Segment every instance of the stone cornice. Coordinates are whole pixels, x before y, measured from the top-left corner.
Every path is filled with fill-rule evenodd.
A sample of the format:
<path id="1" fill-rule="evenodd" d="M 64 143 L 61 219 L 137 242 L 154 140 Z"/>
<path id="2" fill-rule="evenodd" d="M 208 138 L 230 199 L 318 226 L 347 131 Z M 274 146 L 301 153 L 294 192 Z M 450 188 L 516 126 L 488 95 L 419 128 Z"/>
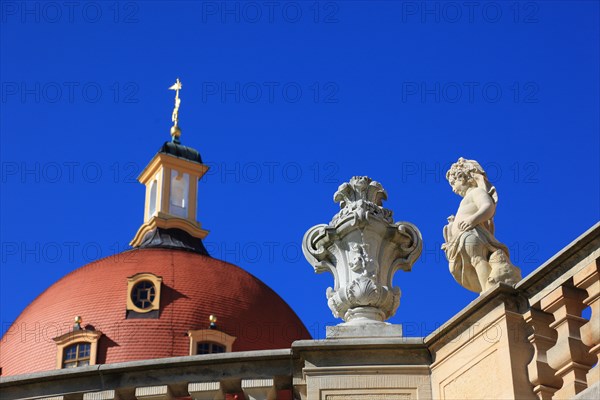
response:
<path id="1" fill-rule="evenodd" d="M 139 181 L 144 184 L 157 172 L 160 166 L 165 166 L 177 169 L 184 173 L 188 173 L 193 176 L 197 176 L 199 180 L 206 172 L 209 169 L 207 165 L 197 163 L 186 159 L 167 154 L 157 153 L 140 174 L 138 178 Z"/>
<path id="2" fill-rule="evenodd" d="M 485 292 L 456 314 L 449 320 L 425 338 L 424 341 L 428 348 L 434 349 L 444 344 L 449 340 L 465 331 L 475 321 L 480 319 L 500 304 L 504 304 L 508 311 L 518 312 L 519 309 L 525 301 L 516 289 L 509 285 L 499 283 Z"/>
<path id="3" fill-rule="evenodd" d="M 118 388 L 118 381 L 124 376 L 149 382 L 172 382 L 175 375 L 181 380 L 185 380 L 188 374 L 197 374 L 199 370 L 206 371 L 206 366 L 212 366 L 211 369 L 215 374 L 220 375 L 222 371 L 215 367 L 222 365 L 232 371 L 236 370 L 235 366 L 239 365 L 241 371 L 247 370 L 244 363 L 263 363 L 267 365 L 271 364 L 272 369 L 281 369 L 285 366 L 285 373 L 289 373 L 291 349 L 280 349 L 276 350 L 264 350 L 191 356 L 176 357 L 97 365 L 66 369 L 54 370 L 14 376 L 0 377 L 0 389 L 4 390 L 15 385 L 20 390 L 25 390 L 27 384 L 38 387 L 40 382 L 52 382 L 47 389 L 50 393 L 54 389 L 80 383 L 85 386 L 87 391 L 111 389 L 105 383 L 111 381 L 110 376 L 118 378 L 115 382 Z M 257 374 L 262 372 L 251 368 L 247 373 Z M 265 372 L 270 372 L 269 368 L 265 368 Z M 103 381 L 106 387 L 102 389 Z M 6 399 L 12 398 L 7 394 Z"/>
<path id="4" fill-rule="evenodd" d="M 387 366 L 391 368 L 402 366 L 422 366 L 427 369 L 432 361 L 431 354 L 421 337 L 408 338 L 404 337 L 373 337 L 371 338 L 352 338 L 317 340 L 305 340 L 297 341 L 292 344 L 292 353 L 294 357 L 306 361 L 307 365 L 314 365 L 320 368 L 339 366 L 343 369 L 348 369 L 348 365 L 357 366 Z M 357 360 L 357 354 L 360 354 L 360 360 Z M 306 372 L 306 365 L 304 371 Z"/>
<path id="5" fill-rule="evenodd" d="M 179 229 L 196 238 L 202 239 L 206 237 L 209 232 L 201 228 L 200 223 L 191 221 L 187 219 L 178 218 L 174 217 L 170 217 L 160 212 L 159 215 L 153 217 L 147 222 L 140 227 L 134 238 L 129 244 L 133 247 L 139 247 L 143 241 L 146 234 L 158 228 L 167 229 Z"/>
<path id="6" fill-rule="evenodd" d="M 515 288 L 522 292 L 535 303 L 539 293 L 552 286 L 553 287 L 561 285 L 573 275 L 588 264 L 587 259 L 590 261 L 600 256 L 600 221 L 585 232 L 545 262 L 516 285 Z M 574 268 L 577 264 L 581 264 L 578 268 Z"/>
<path id="7" fill-rule="evenodd" d="M 420 337 L 385 337 L 383 338 L 365 338 L 343 339 L 309 340 L 303 340 L 295 341 L 292 345 L 292 350 L 294 354 L 300 351 L 308 351 L 324 349 L 330 349 L 343 350 L 360 348 L 363 349 L 372 349 L 407 348 L 424 348 L 424 338 Z"/>

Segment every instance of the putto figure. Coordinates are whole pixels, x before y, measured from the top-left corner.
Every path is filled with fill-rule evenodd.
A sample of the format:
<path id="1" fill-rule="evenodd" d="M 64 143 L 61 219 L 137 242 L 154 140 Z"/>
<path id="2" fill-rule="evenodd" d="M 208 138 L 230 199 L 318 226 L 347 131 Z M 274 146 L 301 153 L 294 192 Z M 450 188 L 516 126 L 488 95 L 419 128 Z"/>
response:
<path id="1" fill-rule="evenodd" d="M 463 198 L 456 214 L 448 217 L 448 223 L 443 230 L 445 242 L 442 247 L 449 262 L 449 269 L 456 281 L 468 290 L 479 293 L 483 292 L 495 284 L 500 282 L 513 285 L 521 279 L 520 270 L 510 262 L 508 248 L 494 237 L 494 229 L 493 218 L 495 214 L 498 198 L 495 187 L 491 185 L 484 170 L 477 161 L 461 158 L 452 165 L 446 176 L 454 192 Z"/>

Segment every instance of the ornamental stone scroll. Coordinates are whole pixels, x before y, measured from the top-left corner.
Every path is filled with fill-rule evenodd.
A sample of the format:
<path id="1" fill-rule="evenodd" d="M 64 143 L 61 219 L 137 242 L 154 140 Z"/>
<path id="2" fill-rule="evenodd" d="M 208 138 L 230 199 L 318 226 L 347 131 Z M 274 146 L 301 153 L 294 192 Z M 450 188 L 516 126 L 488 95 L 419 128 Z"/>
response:
<path id="1" fill-rule="evenodd" d="M 387 199 L 387 194 L 380 183 L 365 176 L 355 176 L 347 183 L 343 183 L 334 195 L 334 202 L 339 203 L 341 209 L 328 224 L 317 225 L 309 229 L 304 236 L 302 248 L 306 258 L 317 273 L 328 271 L 334 275 L 334 287 L 329 287 L 326 293 L 329 306 L 334 316 L 345 320 L 340 326 L 388 325 L 385 321 L 394 315 L 399 305 L 401 292 L 399 288 L 392 286 L 393 277 L 398 270 L 409 271 L 422 252 L 422 235 L 415 226 L 406 222 L 394 222 L 391 210 L 382 207 L 382 202 Z"/>

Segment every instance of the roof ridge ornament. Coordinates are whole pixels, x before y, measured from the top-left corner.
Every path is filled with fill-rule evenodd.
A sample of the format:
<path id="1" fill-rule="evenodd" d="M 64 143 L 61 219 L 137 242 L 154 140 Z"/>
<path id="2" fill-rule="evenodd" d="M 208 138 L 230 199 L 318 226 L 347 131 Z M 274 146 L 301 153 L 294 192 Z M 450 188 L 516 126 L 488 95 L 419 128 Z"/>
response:
<path id="1" fill-rule="evenodd" d="M 181 102 L 179 95 L 179 92 L 182 88 L 182 84 L 179 78 L 177 78 L 175 83 L 168 89 L 176 91 L 175 101 L 175 105 L 172 114 L 172 119 L 173 125 L 170 130 L 173 143 L 179 144 L 181 143 L 179 138 L 181 134 L 181 130 L 178 125 L 178 113 Z"/>

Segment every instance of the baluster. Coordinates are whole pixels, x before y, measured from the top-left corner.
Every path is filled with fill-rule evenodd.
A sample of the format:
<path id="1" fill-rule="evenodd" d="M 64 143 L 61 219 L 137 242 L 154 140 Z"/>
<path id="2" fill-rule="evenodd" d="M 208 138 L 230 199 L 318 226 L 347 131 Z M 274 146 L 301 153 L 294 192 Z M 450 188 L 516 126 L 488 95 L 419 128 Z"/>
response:
<path id="1" fill-rule="evenodd" d="M 245 379 L 241 381 L 241 386 L 244 392 L 247 396 L 249 400 L 275 400 L 277 396 L 276 390 L 273 379 Z"/>
<path id="2" fill-rule="evenodd" d="M 119 400 L 119 396 L 116 392 L 115 390 L 104 390 L 106 391 L 92 392 L 84 393 L 83 396 L 83 400 Z"/>
<path id="3" fill-rule="evenodd" d="M 193 400 L 214 400 L 219 394 L 222 399 L 224 395 L 222 390 L 220 382 L 203 382 L 199 383 L 188 383 L 188 392 Z"/>
<path id="4" fill-rule="evenodd" d="M 585 304 L 581 303 L 586 298 L 586 293 L 579 289 L 563 285 L 555 289 L 541 300 L 541 306 L 543 311 L 553 314 L 555 320 L 549 326 L 556 330 L 558 335 L 556 344 L 546 352 L 549 366 L 557 371 L 556 375 L 562 379 L 563 385 L 554 395 L 554 399 L 569 399 L 586 388 L 586 374 L 594 363 L 595 359 L 589 352 L 589 348 L 581 340 L 579 328 L 588 321 L 580 316 Z"/>
<path id="5" fill-rule="evenodd" d="M 557 338 L 557 332 L 549 326 L 555 319 L 550 315 L 539 310 L 532 308 L 524 314 L 525 323 L 532 329 L 533 333 L 528 336 L 528 339 L 534 348 L 534 354 L 532 360 L 528 365 L 529 379 L 534 387 L 533 390 L 540 400 L 551 400 L 554 393 L 562 386 L 562 379 L 554 374 L 557 372 L 548 365 L 547 356 L 548 349 L 555 345 Z"/>
<path id="6" fill-rule="evenodd" d="M 600 381 L 600 368 L 598 364 L 600 361 L 600 274 L 599 269 L 600 259 L 597 259 L 573 276 L 575 286 L 587 291 L 588 297 L 582 301 L 587 306 L 591 306 L 591 315 L 590 320 L 581 327 L 581 339 L 584 344 L 590 347 L 590 354 L 596 358 L 596 366 L 589 371 L 587 375 L 587 382 L 588 386 Z"/>
<path id="7" fill-rule="evenodd" d="M 139 400 L 171 400 L 173 397 L 171 391 L 167 385 L 160 385 L 162 386 L 157 386 L 139 387 L 135 389 L 135 397 Z"/>

